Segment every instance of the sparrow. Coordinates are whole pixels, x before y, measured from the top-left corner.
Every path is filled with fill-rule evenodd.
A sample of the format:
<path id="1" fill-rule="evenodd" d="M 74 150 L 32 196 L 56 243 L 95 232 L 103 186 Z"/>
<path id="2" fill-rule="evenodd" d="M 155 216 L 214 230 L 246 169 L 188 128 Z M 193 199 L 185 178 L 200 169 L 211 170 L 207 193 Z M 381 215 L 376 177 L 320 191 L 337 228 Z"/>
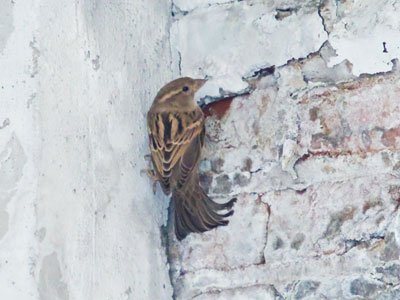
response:
<path id="1" fill-rule="evenodd" d="M 147 120 L 151 160 L 155 171 L 150 171 L 154 181 L 160 182 L 163 192 L 167 195 L 171 195 L 172 203 L 174 208 L 173 212 L 175 225 L 175 234 L 178 240 L 182 240 L 191 232 L 203 232 L 208 231 L 218 226 L 225 226 L 230 222 L 224 218 L 233 214 L 232 207 L 237 198 L 235 198 L 223 204 L 218 203 L 209 198 L 200 185 L 199 181 L 198 170 L 202 148 L 204 144 L 205 132 L 205 120 L 203 112 L 194 99 L 195 94 L 205 83 L 206 79 L 195 79 L 184 77 L 172 81 L 161 88 L 157 94 L 147 115 Z M 227 213 L 220 213 L 221 210 L 227 210 Z"/>

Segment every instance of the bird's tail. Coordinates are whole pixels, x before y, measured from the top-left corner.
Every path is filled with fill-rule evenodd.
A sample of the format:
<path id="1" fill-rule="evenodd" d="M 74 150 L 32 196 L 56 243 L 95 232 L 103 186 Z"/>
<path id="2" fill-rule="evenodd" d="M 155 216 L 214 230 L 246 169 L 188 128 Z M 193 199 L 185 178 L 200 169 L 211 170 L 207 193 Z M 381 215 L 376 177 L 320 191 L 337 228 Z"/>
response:
<path id="1" fill-rule="evenodd" d="M 224 218 L 231 216 L 234 212 L 232 207 L 237 198 L 234 198 L 223 204 L 217 203 L 208 197 L 197 181 L 197 183 L 190 184 L 187 189 L 177 189 L 172 192 L 172 198 L 174 206 L 175 232 L 178 240 L 182 240 L 184 238 L 191 232 L 202 232 L 207 231 L 219 226 L 225 226 L 230 222 Z M 218 213 L 222 210 L 228 210 L 228 212 L 223 214 Z"/>

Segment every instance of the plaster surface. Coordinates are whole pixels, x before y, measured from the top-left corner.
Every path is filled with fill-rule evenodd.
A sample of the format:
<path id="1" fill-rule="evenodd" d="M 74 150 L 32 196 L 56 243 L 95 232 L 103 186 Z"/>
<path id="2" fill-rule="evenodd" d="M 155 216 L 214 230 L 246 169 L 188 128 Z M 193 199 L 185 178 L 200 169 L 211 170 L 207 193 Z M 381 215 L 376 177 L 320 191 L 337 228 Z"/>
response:
<path id="1" fill-rule="evenodd" d="M 398 6 L 396 1 L 209 1 L 207 6 L 204 2 L 175 1 L 175 13 L 171 36 L 182 74 L 210 78 L 198 100 L 206 105 L 208 139 L 200 171 L 203 185 L 214 199 L 226 201 L 233 197 L 239 198 L 229 225 L 203 234 L 191 235 L 181 243 L 172 242 L 169 248 L 175 299 L 396 299 L 400 297 L 399 259 L 400 255 L 399 230 L 399 191 L 400 127 L 398 48 Z"/>
<path id="2" fill-rule="evenodd" d="M 161 246 L 160 227 L 166 220 L 167 198 L 154 197 L 146 177 L 140 175 L 140 170 L 147 166 L 143 158 L 147 151 L 147 138 L 145 132 L 145 114 L 158 88 L 175 76 L 171 63 L 168 31 L 170 19 L 168 2 L 153 1 L 137 2 L 115 1 L 56 1 L 40 0 L 31 2 L 2 1 L 0 5 L 0 210 L 0 299 L 61 299 L 170 299 L 172 294 L 165 251 Z"/>

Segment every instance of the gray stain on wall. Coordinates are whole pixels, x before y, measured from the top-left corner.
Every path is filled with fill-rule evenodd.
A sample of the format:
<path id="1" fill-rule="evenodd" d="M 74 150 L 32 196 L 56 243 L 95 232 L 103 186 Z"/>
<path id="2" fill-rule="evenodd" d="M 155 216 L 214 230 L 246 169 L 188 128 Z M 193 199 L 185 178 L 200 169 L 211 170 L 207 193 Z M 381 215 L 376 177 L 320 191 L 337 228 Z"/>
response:
<path id="1" fill-rule="evenodd" d="M 48 255 L 43 258 L 42 264 L 40 272 L 39 289 L 40 300 L 51 300 L 55 299 L 60 300 L 69 300 L 68 288 L 66 283 L 62 281 L 62 275 L 58 258 L 56 252 L 51 253 L 53 254 Z"/>
<path id="2" fill-rule="evenodd" d="M 7 41 L 11 34 L 14 29 L 13 22 L 13 5 L 11 1 L 0 1 L 0 52 L 1 54 L 6 45 Z"/>
<path id="3" fill-rule="evenodd" d="M 16 191 L 17 185 L 23 174 L 23 168 L 27 160 L 27 158 L 20 142 L 14 134 L 0 153 L 0 195 L 2 195 L 0 198 L 0 241 L 8 230 L 8 225 L 9 215 L 6 210 L 7 204 L 12 198 Z"/>

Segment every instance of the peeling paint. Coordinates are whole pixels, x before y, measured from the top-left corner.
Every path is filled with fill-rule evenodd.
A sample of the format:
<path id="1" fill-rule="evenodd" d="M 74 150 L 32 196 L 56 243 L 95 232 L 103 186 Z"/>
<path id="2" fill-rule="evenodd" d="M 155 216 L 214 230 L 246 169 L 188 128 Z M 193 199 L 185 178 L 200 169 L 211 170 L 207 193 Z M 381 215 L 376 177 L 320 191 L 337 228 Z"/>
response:
<path id="1" fill-rule="evenodd" d="M 355 296 L 370 295 L 378 299 L 397 293 L 391 286 L 382 287 L 379 282 L 372 288 L 357 279 L 356 275 L 369 283 L 376 279 L 370 274 L 376 268 L 395 261 L 399 245 L 393 234 L 399 206 L 396 187 L 399 144 L 399 126 L 398 87 L 399 73 L 396 67 L 387 72 L 357 77 L 352 60 L 344 59 L 334 66 L 330 62 L 338 56 L 336 46 L 330 43 L 336 24 L 340 20 L 332 10 L 332 1 L 322 1 L 317 9 L 328 38 L 317 51 L 310 51 L 306 56 L 292 59 L 285 64 L 264 68 L 246 81 L 250 87 L 246 96 L 234 96 L 220 118 L 214 113 L 207 121 L 207 134 L 211 137 L 203 156 L 211 165 L 202 171 L 208 182 L 212 182 L 210 190 L 220 197 L 239 196 L 232 221 L 226 228 L 191 236 L 180 244 L 171 243 L 171 251 L 179 256 L 170 255 L 173 284 L 176 298 L 220 299 L 220 295 L 241 296 L 243 287 L 260 284 L 273 286 L 285 300 L 319 297 L 329 299 L 351 299 Z M 234 219 L 248 209 L 247 201 L 239 201 L 245 196 L 254 195 L 257 205 L 267 205 L 264 218 L 257 214 L 252 215 L 247 235 L 255 235 L 256 226 L 265 223 L 264 242 L 261 259 L 238 266 L 233 263 L 249 252 L 247 248 L 232 250 L 219 244 L 238 243 L 238 230 L 245 228 L 244 221 L 238 226 Z M 312 8 L 292 6 L 280 6 L 280 21 L 293 20 L 301 13 L 315 13 Z M 218 14 L 222 8 L 199 8 L 187 15 L 179 17 L 177 23 L 185 19 L 186 24 L 201 14 Z M 185 61 L 193 57 L 181 49 L 183 72 L 206 75 L 193 67 L 185 68 Z M 378 269 L 381 280 L 393 280 L 393 274 Z M 224 86 L 215 79 L 205 93 L 213 95 L 212 89 Z M 230 82 L 231 88 L 220 88 L 225 91 L 238 89 L 240 85 Z M 339 15 L 345 16 L 345 4 L 340 4 Z M 249 242 L 252 247 L 259 247 L 259 239 Z M 239 4 L 231 3 L 223 8 L 228 10 Z M 199 59 L 198 64 L 203 71 L 206 63 Z M 219 99 L 206 107 L 220 106 Z M 258 294 L 249 290 L 247 297 Z M 203 55 L 210 55 L 204 48 Z"/>
<path id="2" fill-rule="evenodd" d="M 277 65 L 283 65 L 292 58 L 306 57 L 309 53 L 318 50 L 327 39 L 327 35 L 323 28 L 321 20 L 316 9 L 309 9 L 301 7 L 295 14 L 278 21 L 274 16 L 275 4 L 251 3 L 241 1 L 230 5 L 212 6 L 196 9 L 191 13 L 182 17 L 171 25 L 171 40 L 181 55 L 182 73 L 195 77 L 212 77 L 213 84 L 206 89 L 209 96 L 221 96 L 221 90 L 236 93 L 241 92 L 247 88 L 247 83 L 243 81 L 241 77 L 248 77 L 257 70 Z M 191 40 L 189 44 L 186 38 L 191 32 L 196 32 L 196 35 L 191 35 Z M 282 40 L 282 36 L 293 37 Z M 248 47 L 249 43 L 253 47 Z"/>
<path id="3" fill-rule="evenodd" d="M 204 107 L 203 108 L 203 112 L 206 117 L 213 116 L 214 116 L 219 120 L 221 120 L 225 114 L 226 114 L 230 107 L 233 98 L 228 98 L 212 102 Z"/>
<path id="4" fill-rule="evenodd" d="M 393 65 L 392 60 L 400 57 L 400 37 L 398 33 L 400 29 L 400 22 L 398 17 L 399 11 L 398 2 L 394 0 L 381 2 L 375 1 L 366 1 L 358 3 L 347 1 L 339 6 L 340 10 L 340 16 L 333 24 L 329 39 L 330 43 L 337 53 L 337 57 L 331 59 L 328 65 L 332 66 L 340 62 L 344 59 L 349 60 L 353 66 L 353 74 L 357 76 L 364 73 L 372 74 L 391 70 Z M 385 43 L 388 52 L 383 51 L 382 44 Z M 334 10 L 336 8 L 331 5 L 330 9 Z M 360 49 L 355 52 L 354 49 Z"/>

